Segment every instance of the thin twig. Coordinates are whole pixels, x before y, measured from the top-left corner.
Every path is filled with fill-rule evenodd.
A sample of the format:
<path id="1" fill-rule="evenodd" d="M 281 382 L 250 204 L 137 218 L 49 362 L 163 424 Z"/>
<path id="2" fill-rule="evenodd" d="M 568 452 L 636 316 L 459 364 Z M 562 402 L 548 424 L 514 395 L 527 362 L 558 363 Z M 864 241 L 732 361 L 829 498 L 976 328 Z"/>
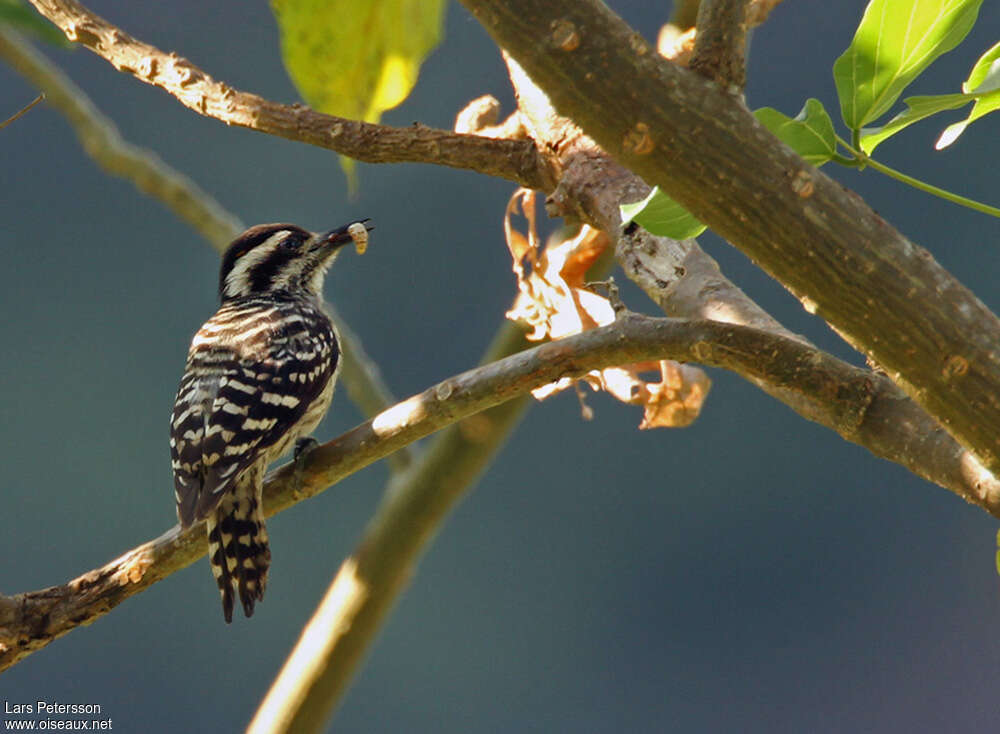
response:
<path id="1" fill-rule="evenodd" d="M 794 340 L 752 328 L 707 321 L 687 321 L 626 314 L 613 324 L 533 348 L 445 380 L 309 453 L 302 470 L 287 465 L 269 474 L 265 486 L 265 512 L 270 516 L 322 491 L 343 478 L 430 433 L 565 376 L 574 377 L 613 365 L 666 358 L 728 368 L 743 376 L 811 395 L 828 407 L 831 425 L 852 421 L 870 400 L 872 374 Z M 207 551 L 204 527 L 199 523 L 183 532 L 177 527 L 108 564 L 60 586 L 0 599 L 0 671 L 77 627 L 92 622 L 129 597 L 196 560 Z M 995 481 L 982 483 L 975 493 L 957 489 L 968 500 L 1000 518 L 1000 493 Z M 475 436 L 475 422 L 466 428 Z"/>
<path id="2" fill-rule="evenodd" d="M 395 128 L 325 115 L 301 105 L 283 105 L 237 89 L 215 79 L 187 60 L 136 39 L 73 0 L 32 0 L 32 4 L 71 39 L 109 61 L 118 70 L 131 74 L 141 81 L 160 87 L 197 113 L 234 125 L 325 148 L 361 161 L 372 163 L 409 162 L 428 163 L 475 171 L 510 180 L 527 187 L 542 188 L 551 183 L 552 174 L 530 140 L 507 140 L 474 135 L 463 135 L 418 124 L 404 128 Z"/>
<path id="3" fill-rule="evenodd" d="M 32 101 L 13 115 L 2 122 L 0 122 L 0 129 L 3 129 L 21 117 L 42 101 L 43 101 L 45 97 L 44 93 L 41 93 Z"/>

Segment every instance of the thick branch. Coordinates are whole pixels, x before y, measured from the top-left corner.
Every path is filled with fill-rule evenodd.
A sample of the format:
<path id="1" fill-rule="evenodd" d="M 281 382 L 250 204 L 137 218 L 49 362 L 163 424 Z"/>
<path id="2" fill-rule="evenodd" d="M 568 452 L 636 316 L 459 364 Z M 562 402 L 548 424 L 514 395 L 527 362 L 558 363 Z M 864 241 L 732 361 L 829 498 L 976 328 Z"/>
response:
<path id="1" fill-rule="evenodd" d="M 697 16 L 697 32 L 694 49 L 689 68 L 728 89 L 742 90 L 746 81 L 745 58 L 749 0 L 701 0 Z"/>
<path id="2" fill-rule="evenodd" d="M 499 44 L 507 50 L 549 95 L 558 111 L 574 120 L 608 152 L 651 184 L 656 184 L 767 270 L 871 359 L 995 473 L 1000 472 L 1000 344 L 1000 320 L 925 251 L 904 239 L 857 196 L 809 165 L 769 134 L 736 99 L 701 77 L 660 58 L 642 38 L 598 0 L 462 0 Z M 579 40 L 569 49 L 557 42 L 570 28 Z"/>
<path id="3" fill-rule="evenodd" d="M 754 327 L 807 343 L 802 337 L 789 332 L 721 273 L 716 262 L 692 240 L 679 241 L 653 236 L 636 226 L 621 232 L 619 203 L 644 198 L 650 188 L 637 176 L 613 161 L 588 137 L 582 134 L 570 121 L 557 115 L 544 95 L 514 60 L 506 58 L 520 103 L 521 115 L 542 149 L 557 151 L 563 176 L 546 203 L 551 215 L 575 216 L 607 232 L 619 232 L 615 256 L 628 277 L 635 281 L 668 316 L 692 319 L 705 318 Z M 819 397 L 756 380 L 755 385 L 808 419 L 822 424 L 880 457 L 901 464 L 916 474 L 964 496 L 1000 493 L 1000 482 L 983 469 L 977 460 L 923 410 L 884 377 L 872 374 L 872 391 L 868 402 L 859 402 L 853 421 L 837 424 Z"/>
<path id="4" fill-rule="evenodd" d="M 301 105 L 283 105 L 234 88 L 216 80 L 187 60 L 172 53 L 168 54 L 129 35 L 73 0 L 31 0 L 34 6 L 70 38 L 109 61 L 117 70 L 131 74 L 141 81 L 162 88 L 195 112 L 230 124 L 329 149 L 364 162 L 375 163 L 409 162 L 428 163 L 470 170 L 510 180 L 527 187 L 543 189 L 552 176 L 530 140 L 509 140 L 458 134 L 417 124 L 404 129 L 349 120 L 322 114 Z"/>
<path id="5" fill-rule="evenodd" d="M 697 362 L 733 370 L 746 377 L 812 395 L 827 408 L 832 425 L 854 421 L 859 405 L 870 399 L 872 375 L 794 340 L 751 328 L 714 322 L 658 319 L 629 314 L 614 324 L 537 347 L 445 380 L 310 453 L 300 472 L 287 465 L 270 474 L 265 485 L 265 511 L 270 516 L 316 494 L 345 477 L 436 430 L 521 395 L 534 388 L 565 376 L 581 376 L 592 369 L 662 358 Z M 98 569 L 60 586 L 0 599 L 0 671 L 80 625 L 92 622 L 132 595 L 196 560 L 206 551 L 205 529 L 200 523 L 185 531 L 175 528 Z M 1000 517 L 1000 494 L 986 491 L 965 498 Z"/>

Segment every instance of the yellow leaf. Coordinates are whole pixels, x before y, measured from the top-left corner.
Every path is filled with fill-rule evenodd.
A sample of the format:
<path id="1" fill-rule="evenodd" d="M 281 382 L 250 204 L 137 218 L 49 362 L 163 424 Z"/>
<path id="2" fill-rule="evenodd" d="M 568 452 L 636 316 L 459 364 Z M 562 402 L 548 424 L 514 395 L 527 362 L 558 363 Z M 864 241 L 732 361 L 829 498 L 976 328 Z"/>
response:
<path id="1" fill-rule="evenodd" d="M 416 82 L 421 63 L 439 42 L 443 31 L 444 0 L 272 0 L 271 5 L 280 30 L 282 55 L 286 69 L 303 99 L 316 110 L 345 118 L 378 122 L 383 112 L 404 102 Z"/>
<path id="2" fill-rule="evenodd" d="M 384 110 L 393 108 L 404 100 L 416 82 L 419 70 L 419 64 L 410 59 L 404 58 L 396 53 L 387 57 L 383 63 L 381 75 L 375 89 L 368 111 L 378 115 Z"/>

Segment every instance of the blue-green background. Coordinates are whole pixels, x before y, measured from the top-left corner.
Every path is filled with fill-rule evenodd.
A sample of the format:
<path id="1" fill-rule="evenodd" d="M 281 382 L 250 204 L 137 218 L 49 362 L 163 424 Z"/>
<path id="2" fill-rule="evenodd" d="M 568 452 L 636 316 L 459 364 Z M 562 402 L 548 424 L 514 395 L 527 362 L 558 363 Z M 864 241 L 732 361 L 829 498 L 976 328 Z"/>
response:
<path id="1" fill-rule="evenodd" d="M 639 411 L 593 395 L 594 421 L 584 422 L 572 393 L 533 408 L 497 461 L 437 537 L 346 697 L 332 728 L 349 732 L 990 731 L 1000 726 L 995 521 L 982 511 L 808 422 L 730 374 L 713 370 L 714 390 L 701 418 L 691 429 L 638 432 Z M 195 233 L 129 184 L 106 176 L 85 156 L 66 122 L 44 105 L 0 132 L 0 446 L 0 591 L 10 594 L 64 582 L 161 533 L 174 523 L 166 423 L 191 335 L 215 307 L 217 256 Z M 361 194 L 352 202 L 333 154 L 203 119 L 87 52 L 46 49 L 133 141 L 151 148 L 202 185 L 247 223 L 288 220 L 316 230 L 366 216 L 378 224 L 366 257 L 343 256 L 328 280 L 327 294 L 362 337 L 397 395 L 408 395 L 476 363 L 515 294 L 500 223 L 511 184 L 460 171 L 418 165 L 359 166 Z M 267 599 L 253 619 L 225 626 L 207 563 L 199 561 L 0 675 L 0 699 L 13 704 L 44 700 L 100 704 L 118 732 L 237 731 L 245 725 L 342 559 L 354 546 L 385 484 L 386 469 L 378 464 L 269 522 L 275 561 Z M 276 26 L 264 2 L 93 2 L 92 8 L 143 40 L 180 53 L 222 80 L 278 101 L 298 100 L 280 62 Z M 747 102 L 795 114 L 809 95 L 837 111 L 830 66 L 851 39 L 864 3 L 799 0 L 782 5 L 753 37 Z M 833 172 L 997 309 L 1000 223 L 908 190 L 873 173 L 847 174 Z M 499 54 L 479 25 L 457 4 L 451 4 L 443 45 L 429 58 L 413 96 L 386 121 L 448 127 L 468 99 L 490 92 L 512 105 Z M 931 149 L 938 132 L 955 117 L 921 124 L 878 149 L 885 162 L 970 196 L 996 203 L 997 117 L 978 122 L 946 153 Z M 794 329 L 842 355 L 852 355 L 826 327 L 728 245 L 706 234 L 704 245 L 752 296 Z M 987 2 L 970 39 L 928 71 L 911 93 L 955 92 L 974 60 L 1000 36 L 1000 6 Z M 610 4 L 652 41 L 668 10 L 665 3 L 617 0 Z M 35 91 L 0 63 L 0 118 L 32 99 Z M 341 393 L 317 435 L 327 439 L 359 422 L 355 410 Z M 634 310 L 657 311 L 640 292 L 625 290 Z"/>

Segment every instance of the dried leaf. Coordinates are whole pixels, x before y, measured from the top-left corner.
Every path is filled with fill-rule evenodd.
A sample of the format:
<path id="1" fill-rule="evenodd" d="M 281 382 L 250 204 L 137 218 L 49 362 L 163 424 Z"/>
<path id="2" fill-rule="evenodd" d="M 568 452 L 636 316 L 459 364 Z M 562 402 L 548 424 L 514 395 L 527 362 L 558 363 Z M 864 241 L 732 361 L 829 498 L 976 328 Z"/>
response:
<path id="1" fill-rule="evenodd" d="M 698 417 L 711 386 L 711 381 L 701 368 L 666 360 L 662 362 L 663 378 L 661 383 L 647 383 L 648 396 L 644 402 L 644 418 L 639 428 L 643 430 L 660 427 L 687 427 Z"/>
<path id="2" fill-rule="evenodd" d="M 518 285 L 519 294 L 507 317 L 530 326 L 529 340 L 556 339 L 612 323 L 617 315 L 608 299 L 584 287 L 586 273 L 609 245 L 609 239 L 604 233 L 585 225 L 575 237 L 550 242 L 541 249 L 535 221 L 535 192 L 520 188 L 511 198 L 505 214 L 505 235 Z M 566 377 L 531 392 L 540 401 L 575 386 L 585 419 L 592 417 L 593 411 L 583 401 L 578 382 L 583 381 L 596 391 L 604 391 L 624 403 L 644 406 L 644 416 L 640 429 L 688 426 L 697 417 L 712 382 L 700 368 L 669 361 L 640 363 L 590 372 L 578 381 Z M 521 211 L 528 225 L 525 233 L 515 229 L 512 219 Z M 660 382 L 643 380 L 641 372 L 659 372 Z"/>

